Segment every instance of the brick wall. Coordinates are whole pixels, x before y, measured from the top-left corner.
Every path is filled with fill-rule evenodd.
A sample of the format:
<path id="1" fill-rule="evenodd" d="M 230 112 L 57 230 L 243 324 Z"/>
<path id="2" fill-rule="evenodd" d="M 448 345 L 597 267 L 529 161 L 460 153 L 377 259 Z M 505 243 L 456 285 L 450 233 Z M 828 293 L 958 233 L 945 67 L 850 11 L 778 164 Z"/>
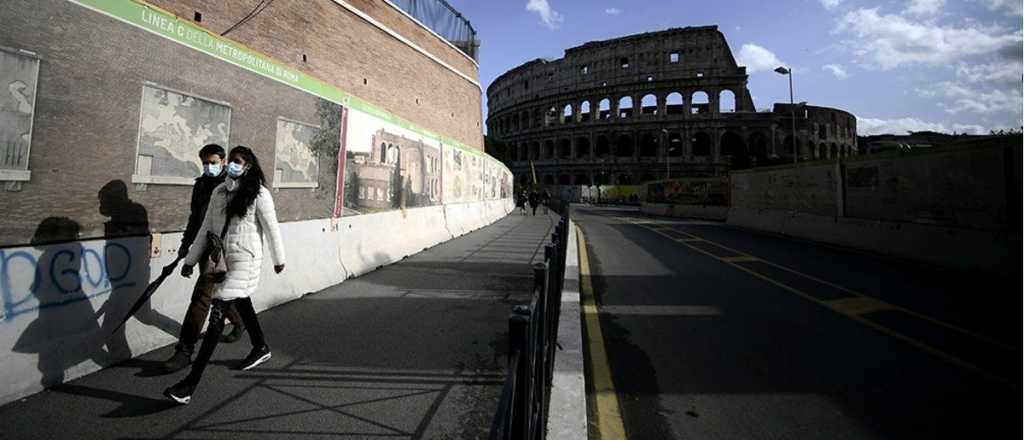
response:
<path id="1" fill-rule="evenodd" d="M 483 149 L 481 103 L 481 91 L 479 87 L 423 55 L 330 0 L 277 0 L 255 17 L 229 34 L 230 38 L 279 60 L 441 135 L 453 138 L 471 147 Z M 478 67 L 460 52 L 427 31 L 381 0 L 347 0 L 350 4 L 474 80 L 479 81 Z M 202 22 L 197 24 L 218 34 L 226 30 L 252 10 L 260 0 L 149 0 L 148 2 L 190 21 L 198 10 L 202 15 Z"/>

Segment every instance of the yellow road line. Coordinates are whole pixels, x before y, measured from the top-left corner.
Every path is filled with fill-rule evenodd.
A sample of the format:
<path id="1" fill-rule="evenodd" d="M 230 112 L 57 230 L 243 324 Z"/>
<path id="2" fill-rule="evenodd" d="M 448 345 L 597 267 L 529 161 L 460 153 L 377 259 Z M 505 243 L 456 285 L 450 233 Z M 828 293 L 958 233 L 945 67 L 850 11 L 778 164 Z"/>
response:
<path id="1" fill-rule="evenodd" d="M 1015 385 L 1013 381 L 991 372 L 971 363 L 944 352 L 865 318 L 857 307 L 845 307 L 829 301 L 821 300 L 803 291 L 756 272 L 738 263 L 727 260 L 734 257 L 720 257 L 697 247 L 678 240 L 674 240 L 693 250 L 740 270 L 822 306 L 826 307 L 891 337 L 902 340 L 919 349 L 957 366 L 974 372 L 986 378 L 1006 384 Z M 822 281 L 823 284 L 834 286 L 853 295 L 857 299 L 867 302 L 871 300 L 870 307 L 888 310 L 906 310 L 901 308 L 836 285 Z M 816 281 L 817 278 L 759 259 L 758 261 L 770 264 Z M 704 241 L 749 257 L 757 258 L 707 240 Z M 646 228 L 656 233 L 672 239 L 668 234 L 650 228 Z M 927 321 L 942 324 L 941 322 L 930 318 L 924 317 Z M 675 231 L 696 238 L 700 237 L 680 231 Z M 957 327 L 947 324 L 943 324 L 948 328 L 957 329 Z M 974 335 L 971 331 L 961 330 L 965 334 Z M 988 338 L 978 337 L 979 340 L 989 342 Z M 907 311 L 911 316 L 922 316 L 915 313 Z M 996 341 L 993 345 L 1004 346 Z M 637 226 L 644 227 L 644 225 L 636 224 Z"/>
<path id="2" fill-rule="evenodd" d="M 588 336 L 588 349 L 592 380 L 594 391 L 594 401 L 597 414 L 599 438 L 604 439 L 626 439 L 618 398 L 613 383 L 595 301 L 584 234 L 577 228 L 579 259 L 582 309 Z"/>
<path id="3" fill-rule="evenodd" d="M 1016 350 L 1015 348 L 980 334 L 972 332 L 965 328 L 954 325 L 894 304 L 888 304 L 883 301 L 844 287 L 836 283 L 828 281 L 792 268 L 780 265 L 767 260 L 762 260 L 753 256 L 691 233 L 673 229 L 677 233 L 687 235 L 687 239 L 672 238 L 678 241 L 702 241 L 728 251 L 734 252 L 739 255 L 748 256 L 768 265 L 803 277 L 857 297 L 863 297 L 886 305 L 886 310 L 898 311 L 949 329 L 954 332 L 958 332 L 1006 351 Z M 642 227 L 641 223 L 634 223 Z"/>

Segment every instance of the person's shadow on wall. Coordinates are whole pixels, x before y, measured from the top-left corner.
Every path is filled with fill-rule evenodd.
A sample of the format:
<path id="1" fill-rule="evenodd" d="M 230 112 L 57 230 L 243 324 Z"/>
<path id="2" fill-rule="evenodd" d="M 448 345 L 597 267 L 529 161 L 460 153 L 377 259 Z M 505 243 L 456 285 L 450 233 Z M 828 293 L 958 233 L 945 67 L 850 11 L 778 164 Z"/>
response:
<path id="1" fill-rule="evenodd" d="M 129 199 L 126 183 L 120 180 L 113 180 L 102 187 L 99 192 L 99 213 L 109 219 L 104 225 L 104 234 L 107 239 L 107 244 L 104 249 L 105 272 L 111 287 L 110 296 L 97 312 L 97 317 L 103 316 L 101 329 L 108 339 L 106 344 L 111 355 L 118 359 L 126 359 L 132 356 L 123 326 L 114 331 L 150 281 L 150 241 L 138 236 L 148 236 L 150 232 L 146 207 Z M 134 319 L 146 325 L 155 327 L 176 338 L 180 329 L 180 323 L 152 309 L 148 300 L 134 315 Z M 123 239 L 116 237 L 134 237 Z"/>
<path id="2" fill-rule="evenodd" d="M 42 375 L 41 384 L 46 388 L 62 383 L 67 370 L 87 360 L 91 360 L 100 365 L 108 365 L 112 359 L 103 348 L 103 337 L 96 319 L 96 314 L 83 289 L 83 283 L 87 283 L 90 275 L 87 271 L 83 280 L 83 257 L 86 253 L 78 238 L 81 227 L 78 223 L 66 217 L 48 217 L 39 224 L 32 238 L 32 245 L 41 252 L 36 265 L 33 282 L 28 289 L 38 302 L 38 318 L 27 325 L 12 349 L 16 352 L 38 354 L 38 370 Z"/>

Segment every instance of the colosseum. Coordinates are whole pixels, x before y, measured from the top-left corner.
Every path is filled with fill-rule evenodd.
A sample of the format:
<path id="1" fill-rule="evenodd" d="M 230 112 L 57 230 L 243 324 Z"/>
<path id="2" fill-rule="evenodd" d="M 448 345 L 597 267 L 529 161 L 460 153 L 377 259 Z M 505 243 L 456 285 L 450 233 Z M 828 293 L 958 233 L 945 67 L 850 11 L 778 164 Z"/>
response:
<path id="1" fill-rule="evenodd" d="M 519 186 L 533 182 L 548 185 L 625 185 L 671 177 L 707 177 L 723 175 L 732 169 L 815 160 L 827 160 L 857 153 L 855 116 L 842 110 L 799 103 L 776 104 L 770 109 L 757 109 L 748 90 L 746 68 L 737 64 L 723 34 L 714 26 L 677 28 L 588 43 L 566 50 L 563 59 L 530 61 L 501 75 L 488 88 L 488 138 L 495 155 L 508 163 Z M 780 87 L 788 89 L 785 77 L 780 76 Z"/>

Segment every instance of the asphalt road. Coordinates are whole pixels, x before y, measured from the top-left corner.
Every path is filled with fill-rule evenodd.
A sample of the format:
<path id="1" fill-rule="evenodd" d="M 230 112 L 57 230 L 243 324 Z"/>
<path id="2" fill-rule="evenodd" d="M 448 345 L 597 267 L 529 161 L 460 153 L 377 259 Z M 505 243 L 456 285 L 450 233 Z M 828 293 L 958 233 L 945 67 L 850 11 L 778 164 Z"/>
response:
<path id="1" fill-rule="evenodd" d="M 741 230 L 717 223 L 642 216 L 631 208 L 575 207 L 574 219 L 584 232 L 608 359 L 628 439 L 776 439 L 1019 438 L 1021 382 L 1021 280 L 955 272 Z"/>
<path id="2" fill-rule="evenodd" d="M 250 372 L 230 369 L 251 349 L 247 338 L 230 345 L 220 344 L 190 405 L 179 406 L 160 396 L 163 389 L 187 375 L 187 370 L 170 375 L 153 375 L 153 368 L 173 353 L 170 346 L 0 407 L 0 439 L 325 439 L 469 439 L 486 438 L 498 405 L 506 371 L 508 316 L 515 305 L 528 303 L 533 284 L 531 263 L 543 260 L 543 247 L 558 220 L 553 214 L 532 216 L 511 215 L 491 225 L 362 276 L 261 313 L 259 317 L 274 357 Z"/>

